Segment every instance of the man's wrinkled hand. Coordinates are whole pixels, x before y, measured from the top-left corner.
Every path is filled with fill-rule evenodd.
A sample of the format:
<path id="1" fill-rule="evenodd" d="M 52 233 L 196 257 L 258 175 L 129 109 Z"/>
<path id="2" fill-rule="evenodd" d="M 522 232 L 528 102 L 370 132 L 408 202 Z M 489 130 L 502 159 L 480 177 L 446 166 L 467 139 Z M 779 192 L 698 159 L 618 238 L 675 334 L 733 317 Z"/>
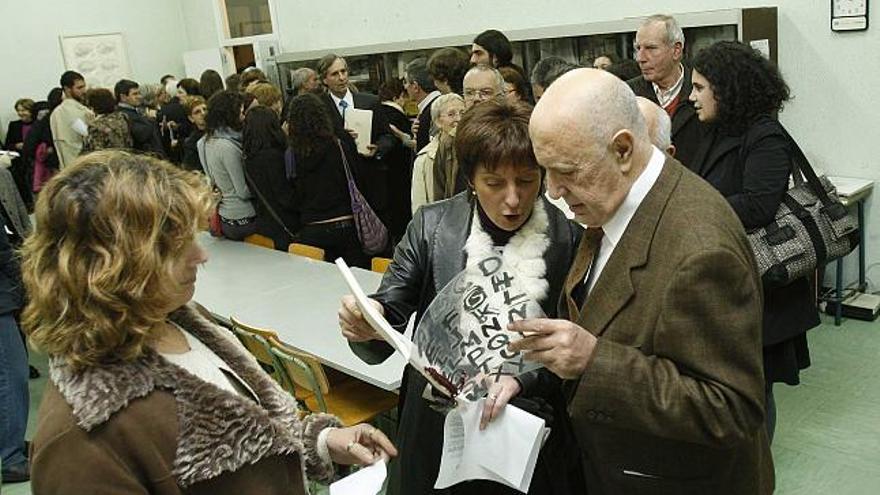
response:
<path id="1" fill-rule="evenodd" d="M 563 379 L 571 379 L 578 378 L 584 371 L 597 343 L 597 338 L 585 329 L 567 320 L 538 318 L 513 322 L 508 325 L 508 330 L 522 334 L 523 338 L 508 345 L 508 349 L 512 352 L 523 352 L 525 360 L 538 362 Z"/>

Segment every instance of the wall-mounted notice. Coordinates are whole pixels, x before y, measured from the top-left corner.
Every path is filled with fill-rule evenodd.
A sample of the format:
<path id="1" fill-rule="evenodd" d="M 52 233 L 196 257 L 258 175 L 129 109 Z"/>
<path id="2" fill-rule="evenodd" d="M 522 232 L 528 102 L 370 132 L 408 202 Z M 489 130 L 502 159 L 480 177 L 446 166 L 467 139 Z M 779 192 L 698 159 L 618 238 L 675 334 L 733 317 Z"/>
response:
<path id="1" fill-rule="evenodd" d="M 83 75 L 89 87 L 113 88 L 118 80 L 131 77 L 131 70 L 122 33 L 101 34 L 72 36 L 60 36 L 60 43 L 66 69 L 77 71 Z"/>

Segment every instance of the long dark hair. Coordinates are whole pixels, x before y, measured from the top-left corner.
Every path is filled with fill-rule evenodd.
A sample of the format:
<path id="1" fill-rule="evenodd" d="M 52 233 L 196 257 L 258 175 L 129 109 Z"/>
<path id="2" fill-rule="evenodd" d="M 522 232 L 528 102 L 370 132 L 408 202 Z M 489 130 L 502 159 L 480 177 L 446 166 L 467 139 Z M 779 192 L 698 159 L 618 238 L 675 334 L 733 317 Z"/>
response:
<path id="1" fill-rule="evenodd" d="M 219 91 L 209 98 L 207 105 L 208 109 L 205 122 L 207 135 L 211 136 L 217 130 L 224 127 L 227 127 L 233 130 L 241 130 L 241 113 L 243 105 L 243 99 L 240 93 L 232 91 Z"/>
<path id="2" fill-rule="evenodd" d="M 242 134 L 244 156 L 251 156 L 265 149 L 279 148 L 283 150 L 286 145 L 286 138 L 277 115 L 272 109 L 262 106 L 256 106 L 247 112 Z"/>
<path id="3" fill-rule="evenodd" d="M 289 140 L 291 147 L 296 154 L 303 157 L 308 157 L 325 149 L 335 141 L 335 136 L 333 127 L 327 107 L 319 97 L 313 94 L 303 94 L 292 99 L 288 111 L 288 126 Z"/>
<path id="4" fill-rule="evenodd" d="M 199 93 L 203 96 L 208 99 L 216 93 L 224 89 L 224 83 L 222 78 L 219 73 L 211 69 L 207 69 L 201 74 L 199 86 Z"/>
<path id="5" fill-rule="evenodd" d="M 716 124 L 720 129 L 731 135 L 742 134 L 760 115 L 767 115 L 781 110 L 785 101 L 790 100 L 790 91 L 776 65 L 764 57 L 756 50 L 739 42 L 721 41 L 701 50 L 693 60 L 693 68 L 709 81 L 717 103 L 718 112 Z"/>

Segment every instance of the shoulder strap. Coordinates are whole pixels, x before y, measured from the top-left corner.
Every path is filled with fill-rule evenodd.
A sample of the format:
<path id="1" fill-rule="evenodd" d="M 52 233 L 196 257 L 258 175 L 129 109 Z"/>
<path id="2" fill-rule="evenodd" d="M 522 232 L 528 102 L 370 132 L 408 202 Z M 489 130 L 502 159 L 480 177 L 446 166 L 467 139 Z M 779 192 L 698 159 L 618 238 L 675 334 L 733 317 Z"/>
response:
<path id="1" fill-rule="evenodd" d="M 282 219 L 270 204 L 256 185 L 249 174 L 247 165 L 244 163 L 242 168 L 247 182 L 251 190 L 255 192 L 257 196 L 275 221 L 279 224 L 290 239 L 294 239 L 295 237 L 287 227 Z"/>
<path id="2" fill-rule="evenodd" d="M 795 180 L 802 175 L 815 194 L 825 206 L 830 206 L 833 202 L 819 180 L 814 170 L 802 150 L 794 139 L 780 123 L 779 127 L 789 143 L 794 156 L 792 158 L 792 172 L 796 178 Z"/>

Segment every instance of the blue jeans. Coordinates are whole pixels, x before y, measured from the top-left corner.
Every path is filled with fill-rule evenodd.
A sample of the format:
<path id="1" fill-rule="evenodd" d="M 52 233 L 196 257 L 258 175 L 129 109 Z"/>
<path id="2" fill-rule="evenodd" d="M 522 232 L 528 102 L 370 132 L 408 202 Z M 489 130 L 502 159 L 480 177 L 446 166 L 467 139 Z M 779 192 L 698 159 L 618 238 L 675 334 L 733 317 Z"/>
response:
<path id="1" fill-rule="evenodd" d="M 16 322 L 11 313 L 0 315 L 0 454 L 4 470 L 25 462 L 24 443 L 29 407 L 29 396 L 28 383 L 29 369 L 25 347 Z"/>

